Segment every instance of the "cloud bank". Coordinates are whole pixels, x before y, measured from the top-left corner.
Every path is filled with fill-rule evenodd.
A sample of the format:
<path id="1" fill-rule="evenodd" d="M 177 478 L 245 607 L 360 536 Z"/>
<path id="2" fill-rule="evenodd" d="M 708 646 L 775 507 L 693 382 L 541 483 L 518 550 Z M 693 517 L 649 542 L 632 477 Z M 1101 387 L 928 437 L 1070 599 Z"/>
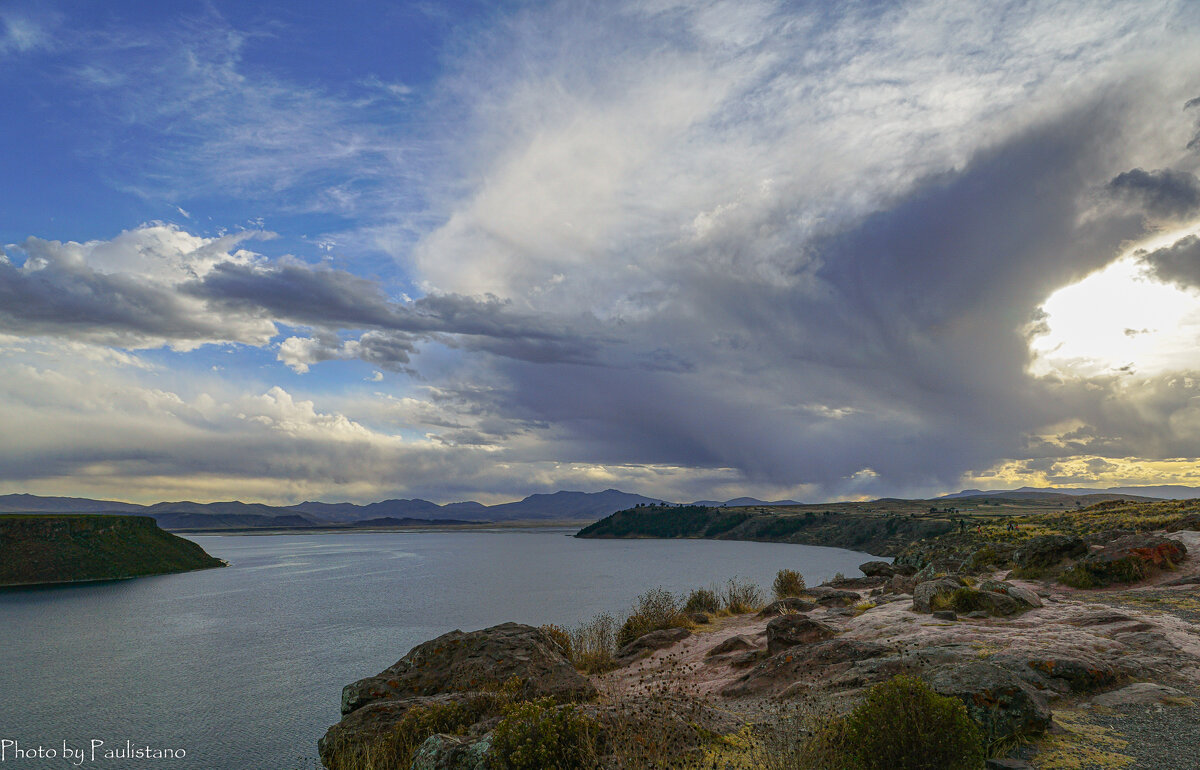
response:
<path id="1" fill-rule="evenodd" d="M 331 235 L 343 243 L 388 251 L 405 276 L 405 288 L 362 267 L 255 253 L 246 234 L 205 237 L 165 224 L 140 227 L 103 242 L 74 243 L 29 238 L 0 257 L 0 327 L 19 372 L 0 399 L 51 426 L 41 443 L 9 438 L 0 443 L 0 478 L 8 485 L 113 474 L 151 487 L 175 476 L 208 479 L 201 487 L 368 497 L 418 494 L 436 499 L 603 484 L 679 499 L 742 495 L 803 498 L 936 493 L 984 480 L 1116 478 L 1143 460 L 1173 468 L 1200 456 L 1192 363 L 1169 369 L 1040 367 L 1038 341 L 1065 323 L 1041 308 L 1054 293 L 1145 247 L 1137 258 L 1149 278 L 1194 289 L 1200 277 L 1194 230 L 1200 210 L 1194 107 L 1200 61 L 1195 7 L 1177 2 L 1003 3 L 967 10 L 948 2 L 842 5 L 648 1 L 587 6 L 545 3 L 497 13 L 450 41 L 435 88 L 417 97 L 438 131 L 383 131 L 379 112 L 278 77 L 243 78 L 244 35 L 226 39 L 165 103 L 210 105 L 193 121 L 206 137 L 152 168 L 164 191 L 210 159 L 205 188 L 261 193 L 294 150 L 307 156 L 276 179 L 278 206 L 335 210 L 352 222 Z M 222 346 L 268 352 L 272 365 L 187 386 L 121 359 L 90 362 L 88 379 L 66 372 L 73 344 L 133 356 L 165 346 L 182 353 Z M 247 93 L 269 133 L 252 133 L 217 109 L 233 93 Z M 68 445 L 62 413 L 72 408 L 114 441 Z M 404 172 L 397 160 L 417 146 L 440 162 Z M 309 151 L 344 126 L 347 144 L 338 152 Z M 332 174 L 349 195 L 322 204 Z M 355 385 L 331 386 L 322 373 L 347 371 Z M 135 392 L 157 417 L 120 405 Z M 281 111 L 303 106 L 304 118 L 283 128 Z M 363 386 L 372 370 L 390 374 Z"/>

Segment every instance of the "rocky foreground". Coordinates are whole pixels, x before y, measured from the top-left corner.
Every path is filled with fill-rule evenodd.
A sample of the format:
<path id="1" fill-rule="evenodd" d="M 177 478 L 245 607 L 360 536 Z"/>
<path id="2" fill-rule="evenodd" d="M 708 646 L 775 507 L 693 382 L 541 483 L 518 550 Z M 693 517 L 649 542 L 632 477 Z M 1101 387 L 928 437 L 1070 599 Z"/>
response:
<path id="1" fill-rule="evenodd" d="M 708 767 L 799 766 L 761 762 L 761 746 L 779 740 L 781 723 L 793 742 L 822 714 L 846 711 L 872 685 L 902 674 L 916 675 L 938 693 L 961 700 L 990 748 L 989 768 L 1196 768 L 1195 748 L 1200 742 L 1200 604 L 1196 594 L 1200 570 L 1200 531 L 1120 534 L 1100 545 L 1058 535 L 1025 540 L 1019 560 L 1074 583 L 1083 574 L 1098 582 L 1135 573 L 1141 579 L 1089 590 L 1073 588 L 1053 579 L 1016 579 L 1006 569 L 970 568 L 960 560 L 948 571 L 942 556 L 862 565 L 864 577 L 840 580 L 773 603 L 759 611 L 654 631 L 618 650 L 615 669 L 589 677 L 577 671 L 553 637 L 540 629 L 511 623 L 469 633 L 453 632 L 416 647 L 393 667 L 344 688 L 341 719 L 320 742 L 321 760 L 332 770 L 394 767 L 379 750 L 404 722 L 436 705 L 461 704 L 470 715 L 444 730 L 427 728 L 412 752 L 412 768 L 481 768 L 493 765 L 498 713 L 480 705 L 509 683 L 505 698 L 552 699 L 541 703 L 573 703 L 606 734 L 607 764 L 614 767 L 660 766 L 672 762 Z"/>

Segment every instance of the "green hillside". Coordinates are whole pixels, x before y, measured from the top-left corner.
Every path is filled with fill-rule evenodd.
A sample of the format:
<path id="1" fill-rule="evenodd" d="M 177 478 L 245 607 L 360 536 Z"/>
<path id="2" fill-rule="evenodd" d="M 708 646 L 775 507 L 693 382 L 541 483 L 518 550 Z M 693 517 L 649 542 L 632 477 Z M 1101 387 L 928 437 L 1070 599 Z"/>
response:
<path id="1" fill-rule="evenodd" d="M 161 530 L 152 518 L 143 516 L 67 514 L 0 515 L 0 586 L 22 585 L 127 578 L 224 566 L 224 562 L 209 555 L 198 544 Z"/>

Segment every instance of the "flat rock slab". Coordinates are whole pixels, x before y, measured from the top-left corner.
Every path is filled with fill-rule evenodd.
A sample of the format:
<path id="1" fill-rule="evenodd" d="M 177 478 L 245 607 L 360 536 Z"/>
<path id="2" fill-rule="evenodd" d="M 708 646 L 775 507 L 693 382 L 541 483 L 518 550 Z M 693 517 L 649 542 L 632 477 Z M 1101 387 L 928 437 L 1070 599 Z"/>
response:
<path id="1" fill-rule="evenodd" d="M 1143 705 L 1162 702 L 1171 697 L 1183 697 L 1184 693 L 1178 689 L 1154 683 L 1143 682 L 1132 684 L 1122 688 L 1099 695 L 1091 699 L 1090 704 L 1096 706 L 1112 707 L 1134 705 Z"/>
<path id="2" fill-rule="evenodd" d="M 743 634 L 739 634 L 729 638 L 718 644 L 706 653 L 706 657 L 711 657 L 731 653 L 757 649 L 758 645 L 752 637 Z"/>
<path id="3" fill-rule="evenodd" d="M 762 618 L 773 617 L 789 613 L 795 613 L 808 612 L 817 609 L 818 605 L 814 603 L 806 601 L 797 597 L 787 597 L 771 603 L 758 613 L 757 617 Z"/>
<path id="4" fill-rule="evenodd" d="M 642 636 L 620 648 L 616 656 L 618 660 L 625 661 L 669 647 L 692 635 L 690 630 L 683 628 L 671 628 L 651 632 Z"/>

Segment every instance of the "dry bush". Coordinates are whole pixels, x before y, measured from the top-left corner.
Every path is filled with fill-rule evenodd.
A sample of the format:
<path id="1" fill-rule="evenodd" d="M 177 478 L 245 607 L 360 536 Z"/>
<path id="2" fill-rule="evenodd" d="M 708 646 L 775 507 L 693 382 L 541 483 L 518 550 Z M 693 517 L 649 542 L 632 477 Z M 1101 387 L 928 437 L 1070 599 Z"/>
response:
<path id="1" fill-rule="evenodd" d="M 685 614 L 679 598 L 661 586 L 650 590 L 639 596 L 631 613 L 621 627 L 617 635 L 617 647 L 625 645 L 650 632 L 670 628 L 692 626 Z"/>
<path id="2" fill-rule="evenodd" d="M 806 584 L 803 576 L 799 571 L 788 569 L 780 569 L 777 574 L 772 587 L 775 600 L 804 595 Z"/>
<path id="3" fill-rule="evenodd" d="M 728 580 L 722 596 L 724 608 L 732 614 L 741 614 L 756 611 L 763 606 L 763 594 L 761 588 L 756 584 L 740 578 L 735 577 Z"/>
<path id="4" fill-rule="evenodd" d="M 717 614 L 721 609 L 721 599 L 717 591 L 713 588 L 701 588 L 691 591 L 684 605 L 684 611 L 690 613 L 700 612 L 710 614 Z"/>
<path id="5" fill-rule="evenodd" d="M 571 653 L 570 657 L 576 668 L 587 673 L 601 673 L 614 667 L 613 657 L 616 649 L 616 639 L 617 625 L 613 616 L 607 613 L 599 613 L 590 620 L 571 629 L 569 645 Z"/>

